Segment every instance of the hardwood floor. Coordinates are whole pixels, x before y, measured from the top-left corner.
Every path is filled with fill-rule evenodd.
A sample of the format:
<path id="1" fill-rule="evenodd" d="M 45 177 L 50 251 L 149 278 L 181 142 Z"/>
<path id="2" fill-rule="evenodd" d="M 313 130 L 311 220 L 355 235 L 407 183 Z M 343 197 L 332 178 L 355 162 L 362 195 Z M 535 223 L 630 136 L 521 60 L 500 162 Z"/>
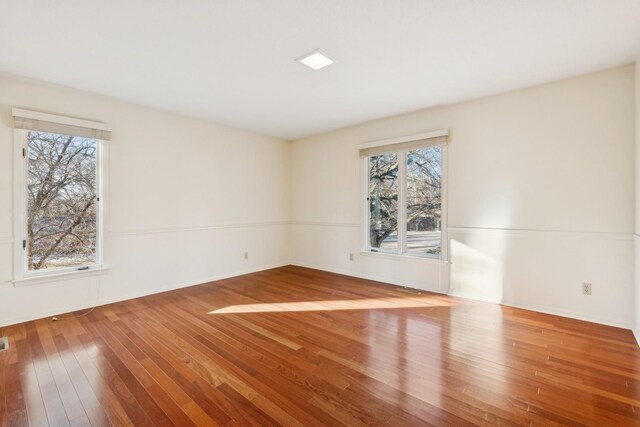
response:
<path id="1" fill-rule="evenodd" d="M 395 287 L 314 270 L 290 266 L 100 307 L 85 317 L 55 322 L 46 319 L 0 328 L 0 335 L 10 337 L 10 350 L 0 353 L 0 426 L 154 426 L 264 426 L 273 425 L 302 426 L 375 425 L 403 426 L 440 425 L 640 425 L 640 351 L 630 331 L 507 307 L 432 294 L 412 294 Z"/>

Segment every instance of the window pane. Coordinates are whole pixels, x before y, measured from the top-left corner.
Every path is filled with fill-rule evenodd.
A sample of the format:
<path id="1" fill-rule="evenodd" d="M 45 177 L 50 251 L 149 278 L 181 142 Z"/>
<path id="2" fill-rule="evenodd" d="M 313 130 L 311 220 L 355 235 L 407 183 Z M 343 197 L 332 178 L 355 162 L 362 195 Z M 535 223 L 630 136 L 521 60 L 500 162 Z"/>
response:
<path id="1" fill-rule="evenodd" d="M 370 219 L 370 247 L 375 250 L 397 252 L 398 246 L 397 221 L 398 215 L 398 153 L 369 157 L 369 197 Z"/>
<path id="2" fill-rule="evenodd" d="M 441 146 L 418 149 L 407 153 L 406 182 L 407 224 L 406 253 L 417 255 L 439 256 L 441 252 L 441 180 L 442 176 L 441 157 Z"/>
<path id="3" fill-rule="evenodd" d="M 27 206 L 27 265 L 29 271 L 82 265 L 96 263 L 96 240 L 97 236 L 96 199 L 97 144 L 95 139 L 39 132 L 28 132 L 27 142 L 28 152 Z"/>

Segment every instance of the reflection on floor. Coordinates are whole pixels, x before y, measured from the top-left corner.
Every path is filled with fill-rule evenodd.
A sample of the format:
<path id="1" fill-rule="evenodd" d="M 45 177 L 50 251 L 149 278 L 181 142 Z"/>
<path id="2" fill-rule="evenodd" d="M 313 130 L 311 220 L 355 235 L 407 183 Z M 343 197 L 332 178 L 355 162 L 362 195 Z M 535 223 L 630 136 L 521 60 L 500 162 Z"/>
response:
<path id="1" fill-rule="evenodd" d="M 155 425 L 200 426 L 279 425 L 296 426 L 381 425 L 640 425 L 640 351 L 629 331 L 533 312 L 428 293 L 413 295 L 388 285 L 319 271 L 290 266 L 100 307 L 86 317 L 56 322 L 45 319 L 0 329 L 10 340 L 10 350 L 0 353 L 0 426 L 34 425 L 125 425 L 134 426 Z"/>

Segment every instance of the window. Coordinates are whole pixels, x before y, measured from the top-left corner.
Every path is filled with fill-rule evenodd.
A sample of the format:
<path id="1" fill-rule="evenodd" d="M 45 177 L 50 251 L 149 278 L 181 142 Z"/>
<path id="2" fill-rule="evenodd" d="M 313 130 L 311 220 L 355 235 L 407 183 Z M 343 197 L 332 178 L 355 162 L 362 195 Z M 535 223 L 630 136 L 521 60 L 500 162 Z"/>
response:
<path id="1" fill-rule="evenodd" d="M 425 134 L 403 138 L 390 144 L 384 142 L 362 148 L 361 152 L 366 170 L 365 201 L 366 227 L 364 231 L 365 251 L 443 259 L 445 241 L 443 234 L 443 225 L 445 221 L 443 161 L 447 134 L 442 131 L 435 134 Z"/>
<path id="2" fill-rule="evenodd" d="M 369 157 L 369 189 L 368 193 L 369 201 L 369 223 L 370 245 L 372 249 L 379 249 L 383 251 L 397 251 L 398 247 L 398 153 L 393 153 Z"/>
<path id="3" fill-rule="evenodd" d="M 29 131 L 27 135 L 26 153 L 27 171 L 26 196 L 27 205 L 26 220 L 26 262 L 28 271 L 73 267 L 95 264 L 97 260 L 98 195 L 97 186 L 97 143 L 95 139 L 66 135 Z"/>
<path id="4" fill-rule="evenodd" d="M 97 268 L 102 264 L 101 239 L 102 210 L 101 205 L 101 138 L 108 139 L 109 131 L 78 126 L 76 122 L 94 123 L 20 110 L 14 110 L 15 134 L 17 143 L 16 182 L 16 233 L 19 237 L 16 260 L 16 279 Z M 68 120 L 74 124 L 64 123 Z"/>

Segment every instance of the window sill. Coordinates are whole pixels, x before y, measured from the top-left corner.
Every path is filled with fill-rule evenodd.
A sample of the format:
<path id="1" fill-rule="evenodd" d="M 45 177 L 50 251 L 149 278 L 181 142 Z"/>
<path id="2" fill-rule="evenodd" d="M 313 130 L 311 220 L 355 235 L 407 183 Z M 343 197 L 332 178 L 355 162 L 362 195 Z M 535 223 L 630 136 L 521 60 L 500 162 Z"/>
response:
<path id="1" fill-rule="evenodd" d="M 11 281 L 14 287 L 20 287 L 60 281 L 100 275 L 104 274 L 111 268 L 108 266 L 103 266 L 94 267 L 88 270 L 75 270 L 56 273 L 29 276 L 17 279 Z"/>
<path id="2" fill-rule="evenodd" d="M 378 258 L 387 259 L 398 261 L 420 263 L 427 263 L 446 264 L 450 263 L 448 261 L 440 258 L 404 255 L 382 252 L 374 252 L 362 250 L 359 252 L 362 256 Z"/>

